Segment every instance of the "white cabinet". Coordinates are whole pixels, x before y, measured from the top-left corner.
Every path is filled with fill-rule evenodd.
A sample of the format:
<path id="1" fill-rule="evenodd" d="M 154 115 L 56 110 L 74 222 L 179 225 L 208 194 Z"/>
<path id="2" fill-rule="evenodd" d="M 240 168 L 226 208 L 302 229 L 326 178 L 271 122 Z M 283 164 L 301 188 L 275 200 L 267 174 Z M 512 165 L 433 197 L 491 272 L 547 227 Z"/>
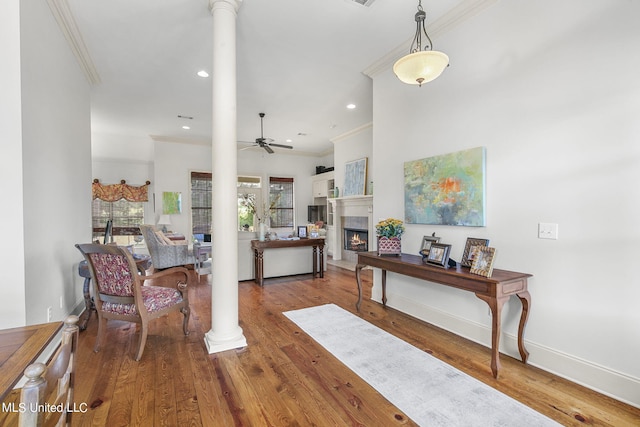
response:
<path id="1" fill-rule="evenodd" d="M 331 171 L 320 174 L 314 175 L 312 178 L 312 198 L 327 198 L 333 196 L 334 180 L 334 173 L 335 172 Z M 316 201 L 316 204 L 323 203 L 325 202 Z"/>
<path id="2" fill-rule="evenodd" d="M 314 198 L 321 197 L 327 197 L 328 193 L 327 182 L 327 180 L 319 180 L 313 182 L 313 193 L 312 193 Z"/>

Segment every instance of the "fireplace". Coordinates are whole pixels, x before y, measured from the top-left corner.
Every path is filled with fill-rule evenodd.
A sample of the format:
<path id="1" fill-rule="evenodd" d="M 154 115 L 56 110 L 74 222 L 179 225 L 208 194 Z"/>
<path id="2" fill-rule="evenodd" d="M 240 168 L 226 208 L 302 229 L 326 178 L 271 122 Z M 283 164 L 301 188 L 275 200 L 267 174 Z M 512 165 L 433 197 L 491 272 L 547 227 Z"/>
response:
<path id="1" fill-rule="evenodd" d="M 345 250 L 354 251 L 358 252 L 361 251 L 368 251 L 368 231 L 365 229 L 350 228 L 344 227 L 344 237 L 343 241 Z"/>

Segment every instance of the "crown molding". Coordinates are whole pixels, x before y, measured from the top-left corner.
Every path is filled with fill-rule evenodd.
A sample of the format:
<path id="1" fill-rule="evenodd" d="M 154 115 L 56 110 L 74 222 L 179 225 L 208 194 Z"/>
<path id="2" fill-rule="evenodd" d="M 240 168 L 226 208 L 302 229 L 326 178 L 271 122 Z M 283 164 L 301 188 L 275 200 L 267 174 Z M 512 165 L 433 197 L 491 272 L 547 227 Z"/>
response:
<path id="1" fill-rule="evenodd" d="M 209 9 L 210 13 L 214 13 L 213 12 L 214 7 L 220 7 L 227 8 L 230 6 L 233 11 L 237 14 L 243 0 L 209 0 Z"/>
<path id="2" fill-rule="evenodd" d="M 67 0 L 46 0 L 53 15 L 66 39 L 68 44 L 77 60 L 88 81 L 92 85 L 97 85 L 101 83 L 101 79 L 85 44 L 81 33 L 77 25 L 74 17 L 68 4 Z"/>
<path id="3" fill-rule="evenodd" d="M 431 39 L 436 39 L 460 25 L 464 22 L 474 17 L 500 0 L 465 0 L 433 22 L 427 29 Z M 361 72 L 371 78 L 392 67 L 396 60 L 408 53 L 408 47 L 412 44 L 413 36 L 373 63 Z"/>
<path id="4" fill-rule="evenodd" d="M 356 135 L 360 133 L 373 127 L 373 122 L 370 122 L 363 125 L 346 132 L 335 137 L 330 139 L 330 141 L 334 144 L 348 138 Z"/>

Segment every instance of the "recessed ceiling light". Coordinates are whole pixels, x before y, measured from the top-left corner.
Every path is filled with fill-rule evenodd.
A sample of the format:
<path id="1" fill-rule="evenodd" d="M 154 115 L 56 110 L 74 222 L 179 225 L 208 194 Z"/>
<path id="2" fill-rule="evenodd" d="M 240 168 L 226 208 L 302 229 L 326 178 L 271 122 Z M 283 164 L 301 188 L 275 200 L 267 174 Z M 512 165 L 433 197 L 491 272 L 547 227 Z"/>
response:
<path id="1" fill-rule="evenodd" d="M 188 130 L 190 129 L 190 127 L 185 125 L 186 126 L 182 126 L 183 129 Z"/>
<path id="2" fill-rule="evenodd" d="M 291 139 L 287 139 L 286 141 L 287 143 L 291 143 L 293 141 Z"/>
<path id="3" fill-rule="evenodd" d="M 209 77 L 208 71 L 207 73 L 205 70 L 201 70 L 197 72 L 197 75 L 204 78 Z"/>
<path id="4" fill-rule="evenodd" d="M 346 108 L 351 109 L 355 109 L 356 107 L 356 105 L 352 103 L 351 103 L 347 105 Z"/>

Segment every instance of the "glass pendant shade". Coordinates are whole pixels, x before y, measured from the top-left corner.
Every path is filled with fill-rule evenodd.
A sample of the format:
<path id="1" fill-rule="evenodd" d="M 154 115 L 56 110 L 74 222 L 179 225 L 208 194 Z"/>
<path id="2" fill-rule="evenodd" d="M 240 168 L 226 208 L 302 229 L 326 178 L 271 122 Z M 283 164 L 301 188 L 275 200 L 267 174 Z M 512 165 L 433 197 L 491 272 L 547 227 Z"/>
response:
<path id="1" fill-rule="evenodd" d="M 445 54 L 438 51 L 426 50 L 409 54 L 399 59 L 393 66 L 393 70 L 396 75 L 403 83 L 416 85 L 420 86 L 437 78 L 449 64 L 449 57 Z"/>

